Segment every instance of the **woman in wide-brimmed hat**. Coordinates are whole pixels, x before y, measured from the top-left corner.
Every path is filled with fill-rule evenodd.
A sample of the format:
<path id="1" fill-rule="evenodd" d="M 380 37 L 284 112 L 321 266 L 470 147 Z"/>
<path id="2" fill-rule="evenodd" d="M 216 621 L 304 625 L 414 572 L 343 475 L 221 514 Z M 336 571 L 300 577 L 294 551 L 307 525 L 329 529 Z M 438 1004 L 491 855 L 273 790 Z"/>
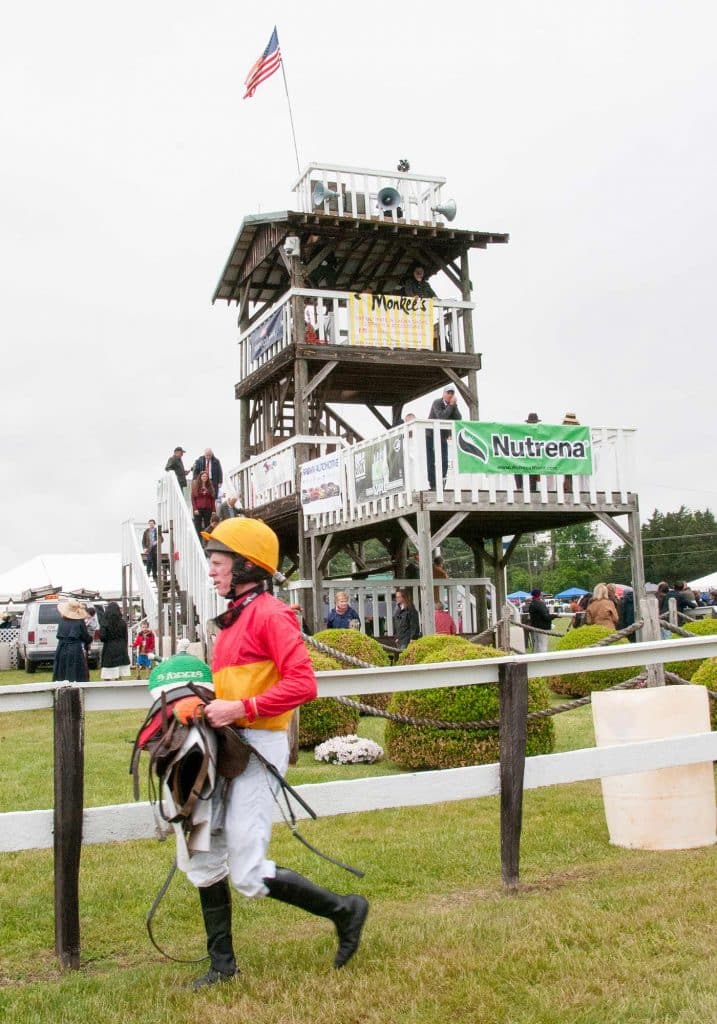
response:
<path id="1" fill-rule="evenodd" d="M 85 623 L 89 616 L 86 607 L 79 601 L 72 599 L 59 601 L 57 606 L 61 619 L 57 632 L 57 645 L 53 667 L 53 681 L 85 682 L 89 679 L 87 654 L 92 638 Z"/>

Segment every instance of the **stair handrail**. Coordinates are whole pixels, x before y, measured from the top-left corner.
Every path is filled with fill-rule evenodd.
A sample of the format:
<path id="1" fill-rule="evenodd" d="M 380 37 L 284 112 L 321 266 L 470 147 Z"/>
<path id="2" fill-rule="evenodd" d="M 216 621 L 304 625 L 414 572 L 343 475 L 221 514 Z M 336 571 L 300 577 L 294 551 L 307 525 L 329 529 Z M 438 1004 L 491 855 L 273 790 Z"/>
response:
<path id="1" fill-rule="evenodd" d="M 123 568 L 127 566 L 131 567 L 133 587 L 138 593 L 142 602 L 145 615 L 149 621 L 152 629 L 156 630 L 158 626 L 158 605 L 156 591 L 151 584 L 142 555 L 139 538 L 139 528 L 132 518 L 122 522 L 121 548 Z"/>
<path id="2" fill-rule="evenodd" d="M 172 523 L 175 558 L 174 569 L 179 589 L 185 592 L 193 604 L 199 620 L 199 628 L 202 640 L 206 639 L 208 621 L 216 617 L 226 606 L 224 600 L 218 596 L 208 576 L 206 556 L 196 530 L 192 514 L 174 472 L 168 472 L 158 481 L 158 522 L 164 530 L 162 548 L 163 553 L 169 553 L 169 524 Z"/>

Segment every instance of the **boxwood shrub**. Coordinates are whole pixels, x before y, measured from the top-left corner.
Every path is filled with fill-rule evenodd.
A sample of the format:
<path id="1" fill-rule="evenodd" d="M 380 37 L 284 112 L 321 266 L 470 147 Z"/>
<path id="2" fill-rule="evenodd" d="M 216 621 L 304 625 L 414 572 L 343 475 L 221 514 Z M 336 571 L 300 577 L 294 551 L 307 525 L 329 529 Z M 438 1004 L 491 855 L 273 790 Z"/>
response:
<path id="1" fill-rule="evenodd" d="M 609 669 L 546 678 L 547 684 L 555 693 L 577 697 L 585 696 L 594 691 L 606 689 L 639 674 L 639 667 L 628 667 L 621 669 Z M 575 650 L 593 646 L 600 640 L 610 635 L 614 630 L 607 627 L 596 625 L 587 625 L 571 630 L 557 640 L 554 650 Z M 617 643 L 628 643 L 628 639 L 624 638 Z"/>
<path id="2" fill-rule="evenodd" d="M 344 653 L 378 667 L 391 665 L 389 655 L 377 641 L 355 629 L 327 629 L 316 634 L 315 639 Z M 387 709 L 392 693 L 362 694 L 358 699 L 362 702 L 380 709 Z M 350 669 L 352 666 L 341 663 L 343 668 Z"/>
<path id="3" fill-rule="evenodd" d="M 359 712 L 328 698 L 318 698 L 303 705 L 299 713 L 299 747 L 303 749 L 312 748 L 318 744 L 334 736 L 356 733 L 359 719 Z M 346 667 L 333 658 L 308 647 L 310 657 L 315 671 L 341 670 Z"/>
<path id="4" fill-rule="evenodd" d="M 403 769 L 435 769 L 492 763 L 499 760 L 499 738 L 497 729 L 475 730 L 450 730 L 421 726 L 412 726 L 389 721 L 386 728 L 385 745 L 387 756 Z M 395 693 L 389 705 L 389 711 L 417 717 L 426 717 L 452 721 L 467 721 L 498 718 L 499 712 L 498 685 L 469 685 L 465 686 Z M 504 652 L 473 644 L 460 637 L 437 635 L 422 638 L 410 643 L 399 659 L 399 664 L 409 665 L 453 661 L 467 661 L 499 656 Z M 554 744 L 553 719 L 542 719 L 528 723 L 527 753 L 531 755 L 551 752 Z M 529 710 L 534 711 L 549 706 L 549 693 L 543 680 L 530 680 L 529 685 Z"/>
<path id="5" fill-rule="evenodd" d="M 665 664 L 665 669 L 687 680 L 691 680 L 698 669 L 704 664 L 707 659 L 697 659 L 689 661 L 678 661 Z M 681 623 L 682 628 L 695 635 L 708 635 L 717 633 L 717 617 L 692 621 L 688 623 Z M 673 635 L 674 640 L 679 638 Z"/>
<path id="6" fill-rule="evenodd" d="M 704 659 L 694 673 L 691 681 L 693 684 L 705 686 L 713 692 L 717 692 L 717 658 Z M 710 717 L 713 730 L 717 729 L 717 701 L 711 698 L 709 699 L 710 708 Z"/>

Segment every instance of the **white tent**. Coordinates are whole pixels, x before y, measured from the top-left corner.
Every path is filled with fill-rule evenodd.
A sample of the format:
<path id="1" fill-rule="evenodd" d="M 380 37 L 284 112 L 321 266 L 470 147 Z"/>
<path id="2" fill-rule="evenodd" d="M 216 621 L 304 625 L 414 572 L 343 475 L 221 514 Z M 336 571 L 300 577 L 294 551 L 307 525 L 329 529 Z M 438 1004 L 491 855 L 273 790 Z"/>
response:
<path id="1" fill-rule="evenodd" d="M 717 589 L 717 571 L 689 582 L 688 586 L 694 590 L 697 589 L 702 593 L 713 589 Z"/>
<path id="2" fill-rule="evenodd" d="M 9 571 L 0 574 L 0 601 L 5 602 L 29 589 L 51 587 L 67 592 L 81 589 L 96 592 L 105 598 L 117 598 L 121 596 L 121 555 L 116 553 L 50 555 L 39 555 Z"/>

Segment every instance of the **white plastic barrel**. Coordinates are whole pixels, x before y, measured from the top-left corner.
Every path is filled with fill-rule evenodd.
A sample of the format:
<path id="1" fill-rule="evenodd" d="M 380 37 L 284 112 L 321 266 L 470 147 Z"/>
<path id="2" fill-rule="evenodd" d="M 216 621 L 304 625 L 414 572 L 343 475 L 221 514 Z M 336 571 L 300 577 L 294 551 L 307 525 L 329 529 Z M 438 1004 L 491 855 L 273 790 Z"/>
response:
<path id="1" fill-rule="evenodd" d="M 0 671 L 5 670 L 9 670 L 11 667 L 11 645 L 7 643 L 0 643 Z"/>
<path id="2" fill-rule="evenodd" d="M 631 848 L 654 850 L 686 849 L 711 845 L 717 841 L 717 821 L 713 765 L 709 762 L 687 766 L 668 768 L 601 779 L 605 811 L 611 844 Z M 696 686 L 657 687 L 629 691 L 593 692 L 592 700 L 596 745 L 601 747 L 711 731 L 707 688 Z"/>

